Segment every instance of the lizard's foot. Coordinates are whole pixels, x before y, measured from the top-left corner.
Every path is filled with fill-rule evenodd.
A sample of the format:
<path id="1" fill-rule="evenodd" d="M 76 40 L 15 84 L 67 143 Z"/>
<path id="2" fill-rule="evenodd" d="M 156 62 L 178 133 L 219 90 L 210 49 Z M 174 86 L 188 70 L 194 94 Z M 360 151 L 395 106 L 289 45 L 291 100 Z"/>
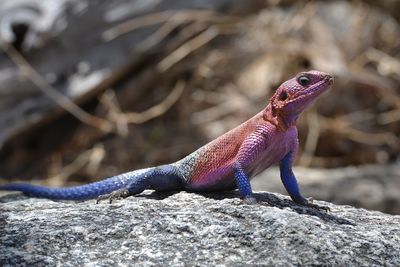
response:
<path id="1" fill-rule="evenodd" d="M 257 204 L 257 200 L 253 197 L 252 196 L 250 197 L 246 197 L 243 199 L 243 203 L 248 205 L 252 205 Z"/>
<path id="2" fill-rule="evenodd" d="M 96 204 L 100 203 L 102 200 L 106 200 L 108 199 L 110 205 L 114 200 L 120 200 L 120 199 L 128 197 L 130 194 L 128 190 L 129 189 L 124 188 L 112 192 L 109 194 L 100 195 L 97 199 L 96 202 Z"/>
<path id="3" fill-rule="evenodd" d="M 321 210 L 326 212 L 330 212 L 332 210 L 327 206 L 320 206 L 316 204 L 313 203 L 313 198 L 307 198 L 306 200 L 305 198 L 303 203 L 298 203 L 305 206 L 310 207 L 314 209 Z"/>

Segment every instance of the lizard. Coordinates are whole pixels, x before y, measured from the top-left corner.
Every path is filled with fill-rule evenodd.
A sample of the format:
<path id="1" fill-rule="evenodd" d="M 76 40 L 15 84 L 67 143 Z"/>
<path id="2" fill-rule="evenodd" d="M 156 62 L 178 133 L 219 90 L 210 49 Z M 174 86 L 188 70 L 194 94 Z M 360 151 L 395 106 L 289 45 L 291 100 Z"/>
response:
<path id="1" fill-rule="evenodd" d="M 301 113 L 319 96 L 332 86 L 334 79 L 331 75 L 323 72 L 313 70 L 300 73 L 283 83 L 277 88 L 264 109 L 240 125 L 217 138 L 176 162 L 169 164 L 126 172 L 100 181 L 78 186 L 59 188 L 48 187 L 23 183 L 11 183 L 0 186 L 0 190 L 21 191 L 27 196 L 60 200 L 85 200 L 97 198 L 97 202 L 108 198 L 110 203 L 115 199 L 138 194 L 147 189 L 152 189 L 158 191 L 180 191 L 199 192 L 222 191 L 237 189 L 245 204 L 252 204 L 257 203 L 249 180 L 271 165 L 279 165 L 281 180 L 286 190 L 293 201 L 298 204 L 318 209 L 328 209 L 313 204 L 311 200 L 302 196 L 295 176 L 292 170 L 292 166 L 297 156 L 299 145 L 296 123 Z"/>

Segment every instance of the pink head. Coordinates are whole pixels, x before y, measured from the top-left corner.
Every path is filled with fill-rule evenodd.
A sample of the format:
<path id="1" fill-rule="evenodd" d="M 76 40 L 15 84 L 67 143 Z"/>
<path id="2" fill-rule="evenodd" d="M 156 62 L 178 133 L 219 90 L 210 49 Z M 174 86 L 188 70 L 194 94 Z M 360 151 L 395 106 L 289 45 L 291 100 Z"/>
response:
<path id="1" fill-rule="evenodd" d="M 295 77 L 285 82 L 279 87 L 271 98 L 269 103 L 264 113 L 264 118 L 281 127 L 286 128 L 295 124 L 299 116 L 315 99 L 332 85 L 333 81 L 333 77 L 329 74 L 314 70 L 312 71 L 304 72 L 300 73 Z"/>

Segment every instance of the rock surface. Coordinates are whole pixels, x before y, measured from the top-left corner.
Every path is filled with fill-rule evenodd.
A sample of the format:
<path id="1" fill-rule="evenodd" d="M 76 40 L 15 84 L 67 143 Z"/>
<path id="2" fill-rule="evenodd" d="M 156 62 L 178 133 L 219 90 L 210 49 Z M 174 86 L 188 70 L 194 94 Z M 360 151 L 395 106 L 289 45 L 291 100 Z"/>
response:
<path id="1" fill-rule="evenodd" d="M 400 266 L 400 217 L 346 206 L 338 206 L 328 203 L 317 203 L 331 207 L 331 213 L 326 213 L 296 205 L 288 199 L 280 195 L 265 193 L 256 193 L 259 204 L 250 206 L 242 204 L 236 192 L 204 195 L 183 192 L 172 194 L 158 194 L 147 191 L 137 197 L 131 197 L 109 205 L 105 203 L 97 205 L 92 201 L 76 203 L 72 202 L 57 202 L 40 199 L 33 199 L 13 194 L 0 198 L 0 265 L 65 266 L 237 266 L 249 265 L 288 266 L 293 265 L 364 266 Z"/>

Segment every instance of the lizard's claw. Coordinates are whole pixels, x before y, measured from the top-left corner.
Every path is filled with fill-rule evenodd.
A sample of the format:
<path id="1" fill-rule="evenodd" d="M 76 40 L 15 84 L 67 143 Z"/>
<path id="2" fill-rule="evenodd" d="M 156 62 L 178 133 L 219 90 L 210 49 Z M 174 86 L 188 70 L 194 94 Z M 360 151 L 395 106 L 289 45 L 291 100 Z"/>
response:
<path id="1" fill-rule="evenodd" d="M 243 203 L 248 205 L 252 205 L 257 204 L 257 200 L 253 197 L 246 197 L 243 199 Z"/>
<path id="2" fill-rule="evenodd" d="M 310 207 L 314 209 L 326 211 L 324 212 L 329 212 L 332 210 L 327 206 L 320 206 L 316 204 L 313 204 L 314 199 L 310 197 L 306 199 L 306 203 L 303 205 Z"/>
<path id="3" fill-rule="evenodd" d="M 106 200 L 108 199 L 110 205 L 114 200 L 120 200 L 120 199 L 128 197 L 130 195 L 128 189 L 124 188 L 112 192 L 109 194 L 100 195 L 97 199 L 96 202 L 96 204 L 100 203 L 102 200 Z"/>
<path id="4" fill-rule="evenodd" d="M 326 206 L 320 206 L 312 203 L 308 203 L 307 206 L 312 208 L 314 209 L 321 210 L 326 212 L 330 212 L 331 211 L 330 207 Z"/>

